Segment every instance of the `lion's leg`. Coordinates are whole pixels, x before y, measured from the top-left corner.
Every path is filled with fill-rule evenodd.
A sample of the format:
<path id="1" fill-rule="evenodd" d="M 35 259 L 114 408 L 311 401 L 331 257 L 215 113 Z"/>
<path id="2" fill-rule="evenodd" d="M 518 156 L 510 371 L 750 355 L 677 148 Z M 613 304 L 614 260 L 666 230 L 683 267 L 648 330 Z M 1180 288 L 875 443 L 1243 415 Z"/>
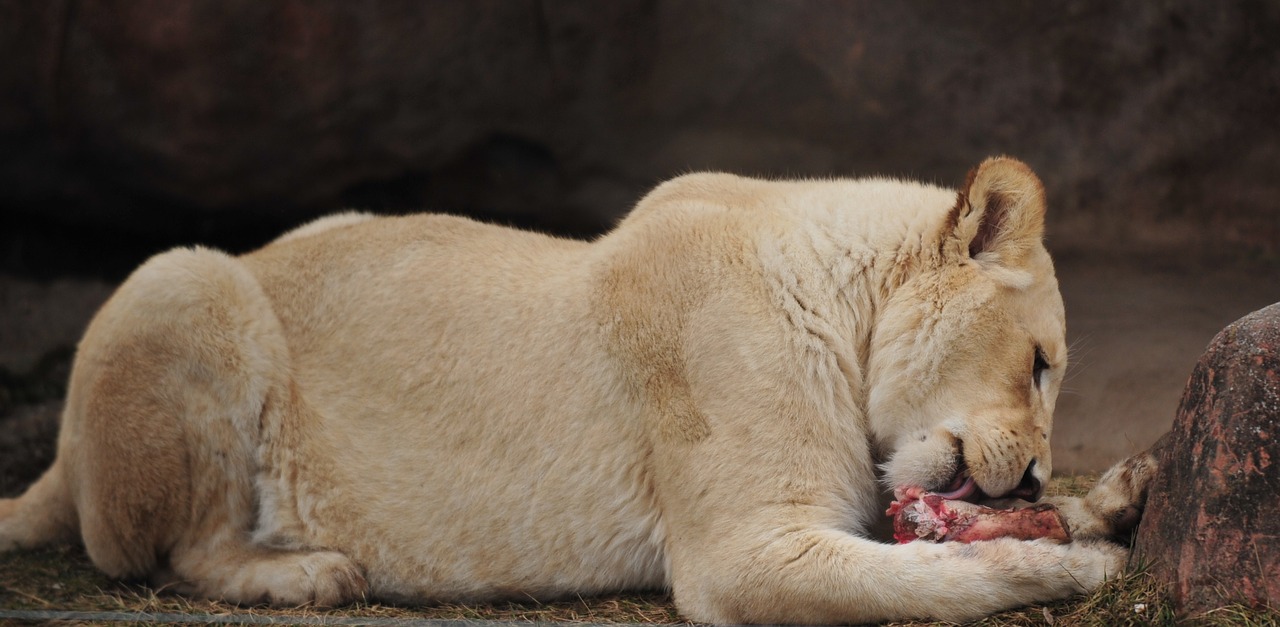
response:
<path id="1" fill-rule="evenodd" d="M 259 284 L 239 262 L 221 253 L 205 250 L 175 250 L 152 259 L 128 280 L 95 319 L 81 345 L 69 394 L 68 413 L 59 455 L 68 463 L 85 546 L 96 566 L 116 577 L 151 576 L 207 596 L 237 601 L 316 602 L 335 603 L 358 596 L 365 584 L 353 562 L 338 553 L 273 550 L 255 545 L 251 539 L 259 506 L 255 481 L 261 469 L 264 411 L 288 401 L 289 365 L 283 332 Z M 165 557 L 169 566 L 164 573 L 157 572 Z"/>
<path id="2" fill-rule="evenodd" d="M 1157 450 L 1165 442 L 1163 437 L 1152 449 L 1119 462 L 1104 473 L 1085 497 L 1051 497 L 1045 500 L 1057 506 L 1067 521 L 1073 537 L 1079 539 L 1121 537 L 1133 530 L 1139 522 L 1145 505 L 1148 487 L 1155 475 L 1157 467 Z"/>
<path id="3" fill-rule="evenodd" d="M 916 542 L 903 545 L 887 545 L 851 535 L 842 530 L 813 528 L 776 534 L 771 541 L 748 552 L 733 548 L 736 553 L 703 555 L 693 562 L 676 557 L 673 593 L 680 612 L 696 622 L 841 624 L 924 618 L 962 622 L 1030 603 L 1051 601 L 1086 591 L 1121 572 L 1127 551 L 1104 541 L 1057 544 L 1043 540 L 1023 541 L 1006 538 L 969 544 Z"/>
<path id="4" fill-rule="evenodd" d="M 1090 590 L 1121 573 L 1127 557 L 1126 549 L 1105 541 L 1078 541 L 1062 545 L 1047 540 L 1025 541 L 1005 538 L 968 544 L 916 542 L 900 545 L 881 544 L 851 531 L 862 527 L 880 513 L 857 508 L 859 503 L 875 502 L 865 497 L 849 500 L 851 486 L 864 488 L 854 494 L 874 493 L 874 475 L 864 470 L 858 487 L 842 483 L 850 460 L 858 456 L 857 446 L 841 448 L 832 441 L 808 440 L 804 446 L 776 447 L 748 432 L 737 436 L 751 443 L 748 447 L 732 441 L 707 442 L 707 455 L 661 453 L 659 485 L 666 507 L 667 545 L 672 590 L 680 613 L 696 622 L 731 623 L 857 623 L 918 618 L 965 621 L 1026 604 L 1055 600 Z M 736 446 L 737 456 L 713 455 L 710 447 Z M 791 425 L 804 418 L 803 405 L 794 403 Z"/>
<path id="5" fill-rule="evenodd" d="M 362 598 L 368 587 L 360 568 L 347 555 L 334 551 L 277 550 L 227 538 L 220 542 L 201 543 L 175 555 L 171 571 L 156 576 L 155 583 L 160 587 L 189 595 L 221 599 L 239 604 L 254 604 L 265 603 L 283 606 L 315 605 L 324 606 L 340 605 Z"/>

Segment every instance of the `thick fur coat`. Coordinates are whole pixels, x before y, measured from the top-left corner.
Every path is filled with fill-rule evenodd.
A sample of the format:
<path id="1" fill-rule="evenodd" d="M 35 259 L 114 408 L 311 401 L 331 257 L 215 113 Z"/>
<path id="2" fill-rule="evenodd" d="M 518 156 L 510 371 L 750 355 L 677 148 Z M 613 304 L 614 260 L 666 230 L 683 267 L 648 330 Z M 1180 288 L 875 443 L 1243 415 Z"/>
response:
<path id="1" fill-rule="evenodd" d="M 54 465 L 22 498 L 0 501 L 0 550 L 81 539 L 96 566 L 116 577 L 146 577 L 190 594 L 244 602 L 340 604 L 363 597 L 421 601 L 562 595 L 669 586 L 684 617 L 705 622 L 838 623 L 913 617 L 959 620 L 1085 591 L 1121 571 L 1126 550 L 1102 539 L 1133 521 L 1151 470 L 1148 457 L 1125 462 L 1084 499 L 1059 499 L 1077 538 L 1070 544 L 1004 539 L 972 544 L 881 544 L 870 535 L 892 488 L 970 485 L 977 496 L 1038 498 L 1050 475 L 1052 413 L 1067 361 L 1062 300 L 1042 238 L 1045 206 L 1041 183 L 1026 166 L 1009 158 L 984 161 L 960 191 L 886 179 L 772 182 L 719 174 L 684 175 L 657 188 L 612 232 L 594 242 L 567 241 L 436 214 L 384 219 L 348 213 L 309 224 L 241 258 L 202 248 L 170 250 L 141 266 L 96 315 L 78 349 Z"/>

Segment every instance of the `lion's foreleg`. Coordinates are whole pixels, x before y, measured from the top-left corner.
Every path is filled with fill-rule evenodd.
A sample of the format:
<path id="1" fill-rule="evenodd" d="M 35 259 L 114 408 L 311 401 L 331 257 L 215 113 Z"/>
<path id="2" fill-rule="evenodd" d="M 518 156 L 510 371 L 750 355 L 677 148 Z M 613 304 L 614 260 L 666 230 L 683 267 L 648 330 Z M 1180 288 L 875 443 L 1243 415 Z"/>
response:
<path id="1" fill-rule="evenodd" d="M 1116 537 L 1123 536 L 1134 529 L 1140 520 L 1145 505 L 1148 487 L 1155 475 L 1157 464 L 1156 452 L 1161 443 L 1157 443 L 1151 450 L 1131 457 L 1118 463 L 1106 471 L 1087 495 L 1083 497 L 1050 497 L 1046 500 L 1058 507 L 1067 521 L 1073 537 L 1079 539 Z"/>
<path id="2" fill-rule="evenodd" d="M 962 622 L 1021 605 L 1054 600 L 1085 591 L 1118 574 L 1125 560 L 1125 550 L 1105 542 L 1078 542 L 1064 545 L 1043 541 L 994 540 L 969 544 L 916 542 L 904 545 L 885 545 L 834 530 L 814 530 L 783 534 L 757 554 L 723 562 L 711 559 L 700 574 L 677 583 L 674 594 L 682 612 L 695 621 L 738 623 L 856 623 L 908 618 L 927 618 Z"/>

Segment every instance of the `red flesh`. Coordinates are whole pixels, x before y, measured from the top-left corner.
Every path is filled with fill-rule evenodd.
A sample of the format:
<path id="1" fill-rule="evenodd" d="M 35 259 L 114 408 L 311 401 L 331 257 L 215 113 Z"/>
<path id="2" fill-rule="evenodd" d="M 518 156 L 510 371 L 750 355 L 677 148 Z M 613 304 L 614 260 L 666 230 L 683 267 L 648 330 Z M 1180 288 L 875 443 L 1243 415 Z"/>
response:
<path id="1" fill-rule="evenodd" d="M 900 544 L 919 539 L 936 542 L 951 541 L 966 543 L 1005 537 L 1023 540 L 1044 538 L 1061 543 L 1071 542 L 1070 532 L 1060 513 L 1052 505 L 1042 504 L 1016 509 L 997 509 L 960 501 L 945 499 L 938 495 L 910 488 L 899 495 L 899 499 L 891 504 L 887 514 L 894 517 L 894 537 Z"/>

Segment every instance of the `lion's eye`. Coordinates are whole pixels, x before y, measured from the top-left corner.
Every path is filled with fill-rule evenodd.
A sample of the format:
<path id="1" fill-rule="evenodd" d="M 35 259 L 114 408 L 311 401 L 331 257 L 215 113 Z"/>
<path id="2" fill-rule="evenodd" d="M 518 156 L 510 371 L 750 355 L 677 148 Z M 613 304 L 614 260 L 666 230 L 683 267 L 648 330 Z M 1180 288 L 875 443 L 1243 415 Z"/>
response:
<path id="1" fill-rule="evenodd" d="M 1032 377 L 1034 386 L 1038 389 L 1041 387 L 1042 375 L 1049 367 L 1049 365 L 1042 349 L 1038 345 L 1036 348 L 1032 371 Z"/>

